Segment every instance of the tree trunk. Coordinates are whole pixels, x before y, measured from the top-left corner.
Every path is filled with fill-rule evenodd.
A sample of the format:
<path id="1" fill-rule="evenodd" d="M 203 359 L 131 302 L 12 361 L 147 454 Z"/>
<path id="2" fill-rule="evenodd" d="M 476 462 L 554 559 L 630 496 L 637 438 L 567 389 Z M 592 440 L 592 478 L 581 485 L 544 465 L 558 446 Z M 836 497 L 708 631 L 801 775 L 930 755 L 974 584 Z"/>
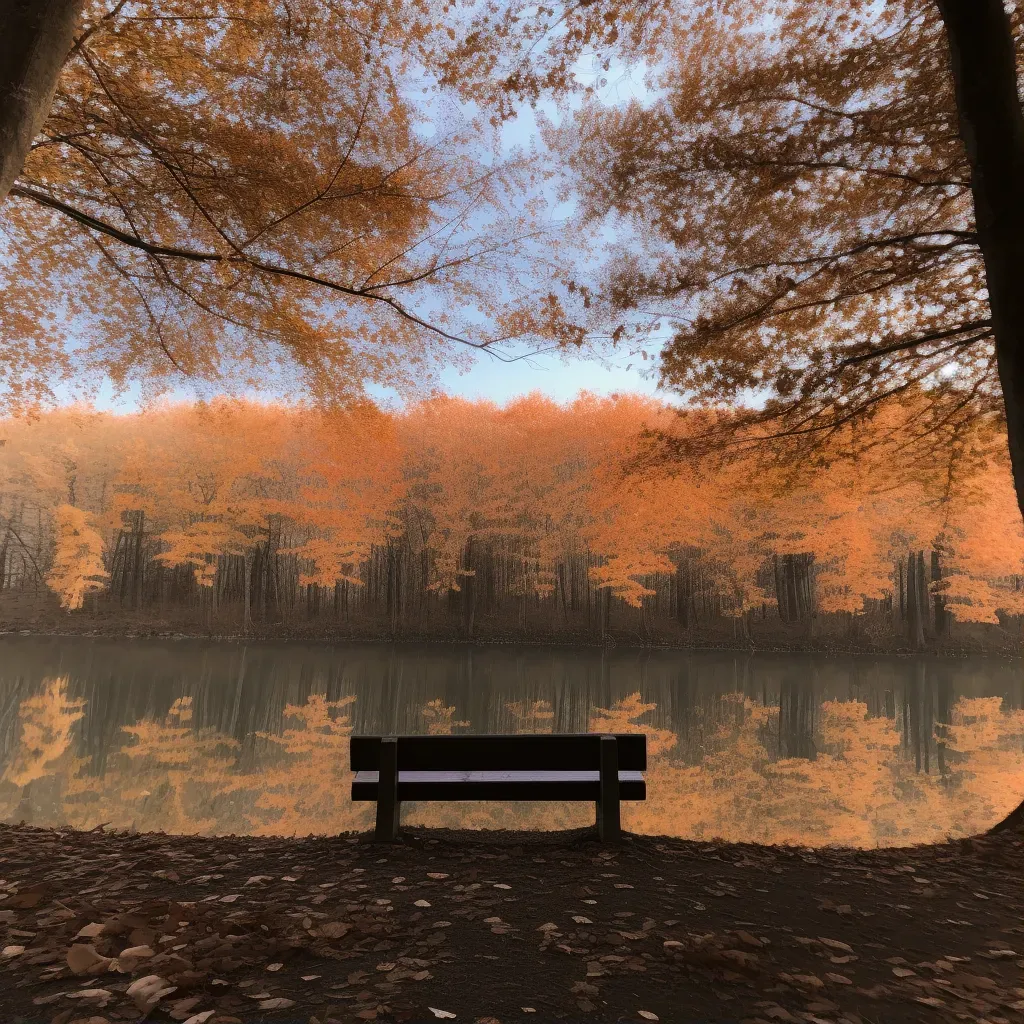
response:
<path id="1" fill-rule="evenodd" d="M 243 557 L 243 633 L 248 634 L 252 627 L 251 606 L 251 584 L 254 553 L 252 549 L 247 549 Z"/>
<path id="2" fill-rule="evenodd" d="M 979 244 L 984 261 L 997 364 L 1004 400 L 1010 459 L 1018 502 L 1024 512 L 1024 118 L 1018 92 L 1015 47 L 1009 18 L 1002 0 L 935 0 L 946 28 L 961 134 L 971 168 L 971 182 Z M 1024 825 L 1024 802 L 994 827 L 994 831 Z"/>
<path id="3" fill-rule="evenodd" d="M 83 0 L 0 0 L 0 201 L 5 199 L 23 167 L 31 146 L 49 114 L 61 69 L 73 44 L 74 34 Z"/>
<path id="4" fill-rule="evenodd" d="M 943 636 L 946 631 L 946 625 L 945 598 L 936 589 L 933 593 L 934 628 L 936 636 Z M 938 550 L 933 549 L 931 553 L 931 579 L 933 583 L 938 584 L 942 581 L 940 555 Z"/>
<path id="5" fill-rule="evenodd" d="M 921 590 L 921 585 L 923 578 L 922 560 L 912 551 L 908 553 L 906 578 L 908 639 L 910 647 L 915 650 L 921 650 L 924 645 L 924 619 L 927 614 L 927 602 L 922 607 Z"/>

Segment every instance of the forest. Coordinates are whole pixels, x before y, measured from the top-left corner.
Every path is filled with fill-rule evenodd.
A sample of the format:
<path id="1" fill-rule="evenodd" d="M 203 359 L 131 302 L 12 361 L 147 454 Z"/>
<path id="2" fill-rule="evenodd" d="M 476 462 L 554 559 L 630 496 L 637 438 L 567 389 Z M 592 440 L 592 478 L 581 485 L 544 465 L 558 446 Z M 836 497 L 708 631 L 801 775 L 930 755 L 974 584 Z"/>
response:
<path id="1" fill-rule="evenodd" d="M 136 414 L 115 414 L 77 406 L 2 422 L 0 456 L 0 608 L 7 629 L 45 622 L 58 629 L 121 628 L 223 635 L 549 640 L 561 638 L 610 643 L 831 644 L 911 650 L 947 646 L 1017 650 L 1021 630 L 1024 535 L 1006 457 L 978 428 L 953 458 L 901 452 L 902 423 L 921 417 L 910 399 L 874 420 L 875 442 L 860 440 L 853 459 L 838 438 L 830 458 L 797 470 L 789 456 L 771 461 L 760 444 L 727 459 L 698 454 L 665 459 L 666 442 L 678 449 L 732 414 L 688 411 L 640 396 L 582 397 L 564 405 L 534 394 L 504 405 L 441 396 L 392 412 L 366 402 L 338 410 L 227 399 L 157 406 Z"/>

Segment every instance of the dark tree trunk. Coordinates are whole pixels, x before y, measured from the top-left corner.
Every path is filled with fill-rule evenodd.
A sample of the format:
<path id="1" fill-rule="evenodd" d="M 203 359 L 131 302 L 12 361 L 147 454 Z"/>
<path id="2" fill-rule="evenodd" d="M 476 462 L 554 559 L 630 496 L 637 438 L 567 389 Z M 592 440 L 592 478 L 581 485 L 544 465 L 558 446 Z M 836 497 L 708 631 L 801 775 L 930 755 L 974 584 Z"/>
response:
<path id="1" fill-rule="evenodd" d="M 677 620 L 684 629 L 689 628 L 689 611 L 691 599 L 691 592 L 688 561 L 683 561 L 677 566 L 676 575 L 676 588 L 677 606 L 676 610 Z"/>
<path id="2" fill-rule="evenodd" d="M 946 634 L 946 624 L 945 599 L 937 589 L 933 594 L 934 628 L 937 637 Z M 931 579 L 934 584 L 938 584 L 942 581 L 940 555 L 939 551 L 933 549 L 931 553 Z"/>
<path id="3" fill-rule="evenodd" d="M 1024 512 L 1024 118 L 1018 92 L 1015 47 L 1009 18 L 1002 0 L 935 0 L 946 28 L 961 134 L 971 168 L 971 182 L 979 244 L 984 261 L 998 370 L 1004 398 L 1010 460 L 1019 504 Z M 994 831 L 1024 825 L 1024 802 L 994 827 Z"/>
<path id="4" fill-rule="evenodd" d="M 73 44 L 75 28 L 84 0 L 0 0 L 0 201 L 4 200 L 22 169 L 31 145 L 49 114 L 60 71 Z"/>

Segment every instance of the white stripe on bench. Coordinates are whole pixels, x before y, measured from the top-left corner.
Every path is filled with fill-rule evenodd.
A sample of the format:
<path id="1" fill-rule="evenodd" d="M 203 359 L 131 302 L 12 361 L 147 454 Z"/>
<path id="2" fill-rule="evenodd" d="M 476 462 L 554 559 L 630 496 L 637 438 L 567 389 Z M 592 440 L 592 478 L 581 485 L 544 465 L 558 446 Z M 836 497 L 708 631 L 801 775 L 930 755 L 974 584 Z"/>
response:
<path id="1" fill-rule="evenodd" d="M 505 782 L 510 783 L 579 782 L 599 782 L 600 774 L 598 770 L 559 770 L 459 771 L 421 771 L 401 770 L 399 774 L 399 783 L 484 783 Z M 354 783 L 375 784 L 380 780 L 378 771 L 364 771 L 356 772 Z M 644 776 L 642 771 L 618 771 L 619 782 L 644 782 Z"/>

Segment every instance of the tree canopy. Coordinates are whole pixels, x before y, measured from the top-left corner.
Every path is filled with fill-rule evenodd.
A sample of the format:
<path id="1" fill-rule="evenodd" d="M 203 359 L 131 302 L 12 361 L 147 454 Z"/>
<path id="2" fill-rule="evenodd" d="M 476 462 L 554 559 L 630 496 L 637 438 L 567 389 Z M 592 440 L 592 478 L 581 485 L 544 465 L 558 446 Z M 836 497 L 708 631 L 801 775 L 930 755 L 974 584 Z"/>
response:
<path id="1" fill-rule="evenodd" d="M 557 302 L 529 276 L 531 234 L 522 210 L 529 179 L 521 162 L 490 154 L 490 131 L 464 112 L 414 100 L 426 73 L 411 57 L 427 27 L 426 10 L 371 0 L 357 3 L 162 3 L 121 0 L 113 5 L 89 1 L 59 77 L 52 108 L 3 207 L 0 356 L 7 398 L 28 401 L 45 396 L 55 380 L 104 378 L 153 390 L 187 380 L 224 390 L 272 386 L 330 398 L 358 395 L 366 383 L 414 386 L 463 344 L 486 348 L 518 338 L 533 347 L 559 333 Z"/>

